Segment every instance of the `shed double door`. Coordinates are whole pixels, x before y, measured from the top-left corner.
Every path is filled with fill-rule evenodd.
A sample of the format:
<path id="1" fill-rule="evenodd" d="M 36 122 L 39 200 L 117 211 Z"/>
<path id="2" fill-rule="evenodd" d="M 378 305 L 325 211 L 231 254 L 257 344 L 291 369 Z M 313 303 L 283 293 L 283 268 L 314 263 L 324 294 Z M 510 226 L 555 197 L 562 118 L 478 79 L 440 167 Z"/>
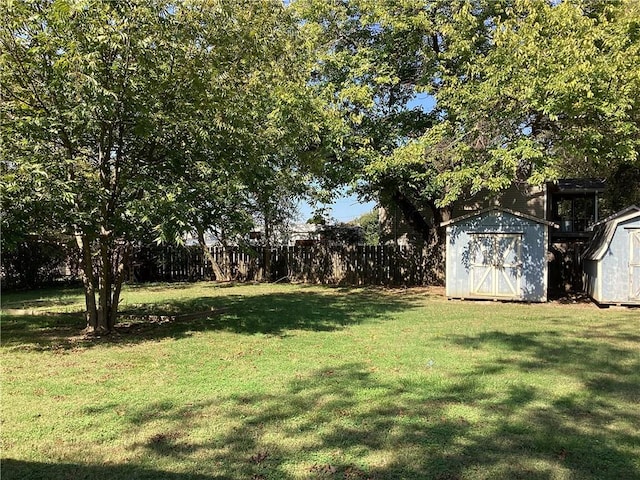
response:
<path id="1" fill-rule="evenodd" d="M 629 229 L 630 245 L 629 265 L 630 283 L 630 300 L 640 300 L 640 229 Z"/>
<path id="2" fill-rule="evenodd" d="M 470 264 L 471 268 L 470 283 L 470 293 L 475 296 L 517 299 L 521 298 L 521 274 L 522 234 L 514 234 L 490 233 L 492 234 L 473 234 L 472 239 Z"/>

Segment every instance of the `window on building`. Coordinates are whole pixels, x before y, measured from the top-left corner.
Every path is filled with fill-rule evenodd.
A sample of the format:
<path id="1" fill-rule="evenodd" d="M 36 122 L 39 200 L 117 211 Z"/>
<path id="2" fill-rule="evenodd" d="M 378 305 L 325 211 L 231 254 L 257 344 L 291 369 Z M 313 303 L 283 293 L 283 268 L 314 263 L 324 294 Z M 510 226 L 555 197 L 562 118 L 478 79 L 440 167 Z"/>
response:
<path id="1" fill-rule="evenodd" d="M 559 224 L 561 233 L 571 233 L 586 232 L 589 227 L 597 221 L 597 199 L 595 194 L 585 195 L 577 195 L 558 195 L 553 198 L 553 220 Z"/>

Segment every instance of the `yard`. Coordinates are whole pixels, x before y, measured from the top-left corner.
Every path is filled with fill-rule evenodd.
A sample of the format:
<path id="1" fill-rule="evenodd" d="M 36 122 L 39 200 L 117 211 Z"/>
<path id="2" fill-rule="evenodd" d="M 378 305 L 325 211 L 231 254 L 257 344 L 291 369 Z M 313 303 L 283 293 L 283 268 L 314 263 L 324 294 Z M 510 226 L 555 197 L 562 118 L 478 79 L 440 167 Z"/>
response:
<path id="1" fill-rule="evenodd" d="M 122 304 L 123 324 L 113 336 L 89 341 L 81 337 L 83 300 L 79 289 L 2 294 L 2 479 L 15 479 L 367 479 L 639 479 L 640 470 L 640 311 L 616 308 L 602 310 L 590 304 L 520 304 L 446 301 L 436 290 L 344 289 L 289 285 L 247 285 L 226 287 L 212 283 L 127 287 Z M 211 317 L 169 320 L 155 316 L 210 310 Z"/>

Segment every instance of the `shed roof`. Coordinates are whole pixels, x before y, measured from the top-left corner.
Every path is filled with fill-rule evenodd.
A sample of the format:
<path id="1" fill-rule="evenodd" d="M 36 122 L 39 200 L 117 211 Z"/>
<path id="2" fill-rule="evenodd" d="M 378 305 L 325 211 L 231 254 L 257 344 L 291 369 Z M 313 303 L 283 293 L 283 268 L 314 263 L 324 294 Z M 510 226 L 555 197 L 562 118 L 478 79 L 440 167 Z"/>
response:
<path id="1" fill-rule="evenodd" d="M 560 179 L 548 183 L 550 189 L 556 193 L 599 193 L 605 191 L 606 183 L 603 179 L 589 178 L 581 178 L 577 179 L 573 179 Z"/>
<path id="2" fill-rule="evenodd" d="M 448 221 L 440 223 L 440 226 L 445 226 L 453 224 L 491 212 L 500 212 L 509 214 L 521 218 L 525 219 L 555 228 L 559 228 L 555 223 L 533 216 L 516 211 L 501 207 L 491 207 L 457 217 Z"/>
<path id="3" fill-rule="evenodd" d="M 596 223 L 591 226 L 591 230 L 595 230 L 599 225 L 603 224 L 620 217 L 627 214 L 627 213 L 632 212 L 640 211 L 640 207 L 636 206 L 637 205 L 632 205 L 603 219 Z"/>
<path id="4" fill-rule="evenodd" d="M 619 224 L 636 218 L 640 219 L 640 207 L 634 205 L 618 212 L 598 223 L 593 226 L 594 235 L 588 247 L 582 255 L 585 260 L 601 260 L 605 254 Z"/>

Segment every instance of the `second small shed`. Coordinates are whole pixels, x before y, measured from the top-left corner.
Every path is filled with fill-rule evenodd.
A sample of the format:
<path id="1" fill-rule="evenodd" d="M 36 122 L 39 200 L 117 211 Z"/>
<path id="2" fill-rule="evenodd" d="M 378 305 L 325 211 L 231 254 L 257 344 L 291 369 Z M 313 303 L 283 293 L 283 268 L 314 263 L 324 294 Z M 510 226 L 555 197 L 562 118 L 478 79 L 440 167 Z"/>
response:
<path id="1" fill-rule="evenodd" d="M 498 207 L 493 207 L 456 218 L 442 224 L 446 229 L 446 294 L 448 298 L 470 298 L 538 302 L 544 302 L 547 298 L 547 251 L 549 230 L 554 224 L 542 219 L 518 212 Z"/>
<path id="2" fill-rule="evenodd" d="M 640 305 L 640 207 L 632 206 L 609 217 L 594 226 L 594 234 L 591 242 L 583 257 L 584 284 L 588 294 L 597 302 L 601 304 L 613 304 Z"/>

